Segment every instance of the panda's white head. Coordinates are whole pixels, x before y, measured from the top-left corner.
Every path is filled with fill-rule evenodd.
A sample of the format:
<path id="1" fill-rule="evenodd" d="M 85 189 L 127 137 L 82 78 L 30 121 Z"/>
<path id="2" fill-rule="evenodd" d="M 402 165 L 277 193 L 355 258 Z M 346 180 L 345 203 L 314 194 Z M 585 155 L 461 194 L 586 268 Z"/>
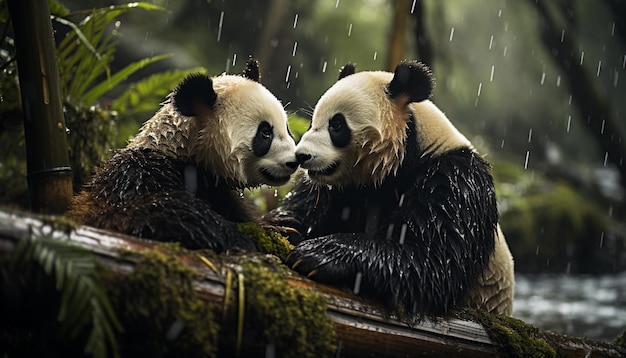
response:
<path id="1" fill-rule="evenodd" d="M 259 69 L 257 60 L 250 59 L 242 76 L 224 74 L 213 78 L 200 74 L 192 74 L 185 78 L 170 95 L 160 110 L 144 124 L 139 134 L 130 142 L 128 146 L 153 148 L 177 158 L 192 160 L 208 169 L 214 174 L 240 187 L 251 187 L 263 184 L 284 185 L 298 166 L 295 156 L 295 143 L 288 128 L 287 116 L 281 104 L 275 96 L 259 82 Z"/>
<path id="2" fill-rule="evenodd" d="M 395 174 L 401 166 L 406 155 L 436 154 L 459 147 L 471 147 L 470 142 L 458 132 L 441 111 L 429 101 L 434 83 L 430 69 L 424 64 L 417 62 L 403 62 L 397 66 L 394 73 L 378 71 L 367 71 L 356 73 L 354 65 L 348 64 L 342 68 L 339 79 L 319 100 L 314 109 L 311 127 L 302 137 L 296 148 L 296 157 L 311 179 L 318 183 L 338 186 L 355 185 L 359 186 L 378 185 L 390 174 Z M 419 153 L 406 153 L 407 127 L 412 119 L 415 124 Z"/>

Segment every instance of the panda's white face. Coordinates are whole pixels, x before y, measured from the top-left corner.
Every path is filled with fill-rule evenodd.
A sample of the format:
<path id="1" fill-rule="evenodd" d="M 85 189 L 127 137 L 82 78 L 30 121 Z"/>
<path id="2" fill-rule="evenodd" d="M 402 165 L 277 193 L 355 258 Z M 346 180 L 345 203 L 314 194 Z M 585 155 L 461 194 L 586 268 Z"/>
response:
<path id="1" fill-rule="evenodd" d="M 285 184 L 298 166 L 295 156 L 295 143 L 289 131 L 286 113 L 280 103 L 273 94 L 258 82 L 258 72 L 254 77 L 255 63 L 249 63 L 247 69 L 252 72 L 253 79 L 235 75 L 223 75 L 211 78 L 200 74 L 191 75 L 181 82 L 161 109 L 149 120 L 143 126 L 139 134 L 129 143 L 129 147 L 152 148 L 178 159 L 195 161 L 205 167 L 215 175 L 238 187 L 254 187 L 262 184 L 275 185 Z"/>
<path id="2" fill-rule="evenodd" d="M 471 144 L 433 103 L 427 100 L 432 90 L 432 79 L 430 70 L 422 64 L 413 62 L 399 64 L 394 73 L 375 71 L 355 73 L 353 65 L 337 82 L 319 100 L 314 111 L 311 127 L 302 137 L 296 148 L 296 156 L 301 166 L 306 169 L 310 178 L 317 183 L 340 186 L 352 185 L 363 186 L 381 184 L 387 176 L 396 174 L 404 161 L 407 137 L 407 127 L 410 122 L 414 129 L 417 151 L 407 155 L 438 155 L 446 151 L 462 147 L 471 148 Z"/>
<path id="3" fill-rule="evenodd" d="M 298 166 L 295 156 L 295 143 L 288 129 L 287 116 L 281 104 L 272 93 L 259 83 L 239 76 L 220 76 L 213 79 L 214 89 L 217 95 L 217 100 L 205 127 L 200 129 L 199 143 L 214 147 L 218 151 L 217 155 L 208 155 L 203 158 L 213 168 L 221 168 L 216 173 L 242 186 L 249 187 L 263 184 L 276 185 L 284 185 Z"/>
<path id="4" fill-rule="evenodd" d="M 386 87 L 394 75 L 386 72 L 361 72 L 343 78 L 330 88 L 320 99 L 315 108 L 310 129 L 302 137 L 296 148 L 296 155 L 303 168 L 307 169 L 308 175 L 311 179 L 321 184 L 338 185 L 356 184 L 363 185 L 379 182 L 402 163 L 406 124 L 408 113 L 401 113 L 387 95 Z M 392 138 L 396 140 L 386 140 Z"/>

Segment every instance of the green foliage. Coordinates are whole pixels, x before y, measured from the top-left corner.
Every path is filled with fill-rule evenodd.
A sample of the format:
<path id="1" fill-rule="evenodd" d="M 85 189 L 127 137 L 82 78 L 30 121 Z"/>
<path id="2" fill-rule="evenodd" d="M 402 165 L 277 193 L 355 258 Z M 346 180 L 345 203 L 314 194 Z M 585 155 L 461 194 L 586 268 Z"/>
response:
<path id="1" fill-rule="evenodd" d="M 157 110 L 159 105 L 166 97 L 184 77 L 191 73 L 205 73 L 205 68 L 193 68 L 186 70 L 173 70 L 159 73 L 152 75 L 130 85 L 112 104 L 112 109 L 118 112 L 121 116 L 129 118 L 139 118 L 139 115 L 149 114 L 153 113 Z"/>
<path id="2" fill-rule="evenodd" d="M 30 236 L 19 241 L 10 259 L 6 262 L 2 262 L 0 269 L 3 287 L 14 287 L 12 294 L 31 298 L 39 304 L 33 307 L 25 306 L 26 311 L 18 316 L 19 321 L 26 320 L 22 315 L 28 317 L 31 313 L 37 318 L 31 323 L 35 326 L 25 328 L 31 335 L 21 347 L 17 347 L 18 352 L 37 350 L 49 353 L 54 351 L 54 346 L 62 351 L 69 348 L 59 348 L 60 342 L 70 344 L 74 343 L 84 348 L 84 353 L 97 357 L 106 357 L 117 353 L 116 333 L 122 329 L 99 282 L 95 259 L 91 253 L 73 244 L 58 238 Z M 54 326 L 54 322 L 46 322 L 36 312 L 48 309 L 56 312 L 57 329 L 37 331 L 40 326 Z M 29 347 L 28 340 L 45 342 L 51 346 Z M 36 307 L 34 314 L 30 312 Z"/>
<path id="3" fill-rule="evenodd" d="M 256 242 L 258 246 L 260 246 L 262 252 L 275 255 L 282 259 L 285 259 L 289 252 L 293 249 L 293 245 L 284 237 L 272 229 L 265 228 L 253 222 L 246 223 L 239 223 L 237 226 L 239 230 Z"/>
<path id="4" fill-rule="evenodd" d="M 468 310 L 464 312 L 468 317 L 482 324 L 491 339 L 496 345 L 499 355 L 503 357 L 508 357 L 525 358 L 530 357 L 535 358 L 552 357 L 556 357 L 556 351 L 546 340 L 537 327 L 530 325 L 512 317 L 500 315 L 495 315 L 480 311 Z"/>
<path id="5" fill-rule="evenodd" d="M 76 24 L 63 17 L 55 17 L 56 21 L 73 29 L 58 45 L 57 54 L 59 69 L 64 96 L 72 101 L 90 105 L 116 86 L 132 74 L 146 66 L 170 56 L 166 55 L 157 56 L 132 63 L 112 75 L 110 65 L 113 59 L 117 45 L 116 36 L 117 28 L 111 32 L 107 31 L 119 16 L 133 9 L 156 10 L 165 10 L 158 6 L 146 3 L 131 3 L 113 6 L 93 10 Z M 69 18 L 74 14 L 68 14 Z M 102 76 L 106 77 L 102 81 Z"/>
<path id="6" fill-rule="evenodd" d="M 302 135 L 307 131 L 310 126 L 310 120 L 296 115 L 291 113 L 288 118 L 289 127 L 295 141 L 298 142 Z"/>
<path id="7" fill-rule="evenodd" d="M 615 261 L 610 257 L 616 253 L 609 249 L 608 241 L 601 246 L 601 238 L 614 230 L 612 224 L 597 204 L 585 196 L 585 194 L 564 181 L 553 181 L 537 172 L 532 173 L 512 164 L 499 162 L 494 165 L 494 172 L 500 212 L 500 222 L 508 243 L 516 262 L 516 268 L 522 272 L 574 272 L 593 273 L 612 269 Z"/>
<path id="8" fill-rule="evenodd" d="M 245 299 L 244 334 L 256 348 L 256 352 L 267 350 L 268 345 L 274 347 L 276 356 L 285 357 L 327 357 L 332 355 L 336 348 L 336 339 L 333 324 L 326 314 L 327 304 L 323 296 L 319 292 L 305 290 L 290 286 L 281 271 L 286 269 L 275 257 L 261 256 L 245 256 L 241 266 L 241 273 L 243 278 L 238 285 L 245 285 Z"/>
<path id="9" fill-rule="evenodd" d="M 124 334 L 119 338 L 122 355 L 132 357 L 213 357 L 216 351 L 218 327 L 213 314 L 213 306 L 199 298 L 194 289 L 193 282 L 196 272 L 185 266 L 183 262 L 174 257 L 173 253 L 181 251 L 172 245 L 162 245 L 144 253 L 131 274 L 123 277 L 112 277 L 108 280 L 107 289 L 124 328 Z"/>

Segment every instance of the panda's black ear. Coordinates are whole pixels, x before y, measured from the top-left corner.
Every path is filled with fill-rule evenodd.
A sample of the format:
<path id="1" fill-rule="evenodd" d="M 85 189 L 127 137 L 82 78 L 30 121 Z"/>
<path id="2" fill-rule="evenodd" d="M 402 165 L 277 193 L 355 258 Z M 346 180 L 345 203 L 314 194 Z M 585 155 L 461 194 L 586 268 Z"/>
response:
<path id="1" fill-rule="evenodd" d="M 414 61 L 409 62 L 402 62 L 396 66 L 393 79 L 388 85 L 388 92 L 390 97 L 394 99 L 400 96 L 408 96 L 408 103 L 415 102 L 419 102 L 428 99 L 432 93 L 434 85 L 434 80 L 430 68 L 426 65 L 420 62 Z"/>
<path id="2" fill-rule="evenodd" d="M 250 57 L 246 63 L 246 67 L 243 72 L 243 76 L 247 78 L 256 82 L 260 82 L 260 73 L 259 64 L 258 60 L 254 59 L 255 58 Z"/>
<path id="3" fill-rule="evenodd" d="M 350 75 L 354 74 L 356 70 L 356 65 L 352 63 L 347 63 L 347 64 L 343 66 L 340 70 L 340 73 L 338 79 L 339 80 Z"/>
<path id="4" fill-rule="evenodd" d="M 185 116 L 194 116 L 198 114 L 198 106 L 205 106 L 212 108 L 216 102 L 217 96 L 213 88 L 211 78 L 205 74 L 195 73 L 187 76 L 173 91 L 172 98 L 174 109 L 179 113 Z"/>

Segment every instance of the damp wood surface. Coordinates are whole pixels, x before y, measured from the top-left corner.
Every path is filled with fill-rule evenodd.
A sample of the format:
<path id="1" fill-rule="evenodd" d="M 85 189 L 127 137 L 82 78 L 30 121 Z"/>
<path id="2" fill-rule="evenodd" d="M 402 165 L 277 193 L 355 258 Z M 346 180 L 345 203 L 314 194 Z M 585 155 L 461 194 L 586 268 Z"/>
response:
<path id="1" fill-rule="evenodd" d="M 336 330 L 338 357 L 367 357 L 374 356 L 397 357 L 415 356 L 444 357 L 456 356 L 471 357 L 498 357 L 498 350 L 483 327 L 477 322 L 456 318 L 446 318 L 408 323 L 390 317 L 383 309 L 372 303 L 338 289 L 310 281 L 286 269 L 285 278 L 291 286 L 304 290 L 316 290 L 324 295 L 328 303 L 327 314 L 332 321 Z M 70 240 L 95 254 L 101 264 L 121 275 L 131 272 L 141 253 L 154 248 L 158 243 L 84 226 L 73 227 L 51 224 L 56 219 L 28 213 L 0 209 L 0 255 L 9 255 L 20 238 L 31 235 L 53 237 L 63 240 Z M 181 252 L 176 259 L 198 272 L 193 286 L 201 299 L 223 305 L 227 285 L 224 276 L 214 270 L 222 264 L 214 261 L 210 266 L 205 263 L 207 259 Z M 558 357 L 624 357 L 624 349 L 609 343 L 542 332 L 551 337 L 551 342 L 558 342 L 555 348 Z M 220 323 L 226 332 L 236 332 L 236 317 L 225 316 Z M 228 341 L 234 337 L 221 337 Z"/>

